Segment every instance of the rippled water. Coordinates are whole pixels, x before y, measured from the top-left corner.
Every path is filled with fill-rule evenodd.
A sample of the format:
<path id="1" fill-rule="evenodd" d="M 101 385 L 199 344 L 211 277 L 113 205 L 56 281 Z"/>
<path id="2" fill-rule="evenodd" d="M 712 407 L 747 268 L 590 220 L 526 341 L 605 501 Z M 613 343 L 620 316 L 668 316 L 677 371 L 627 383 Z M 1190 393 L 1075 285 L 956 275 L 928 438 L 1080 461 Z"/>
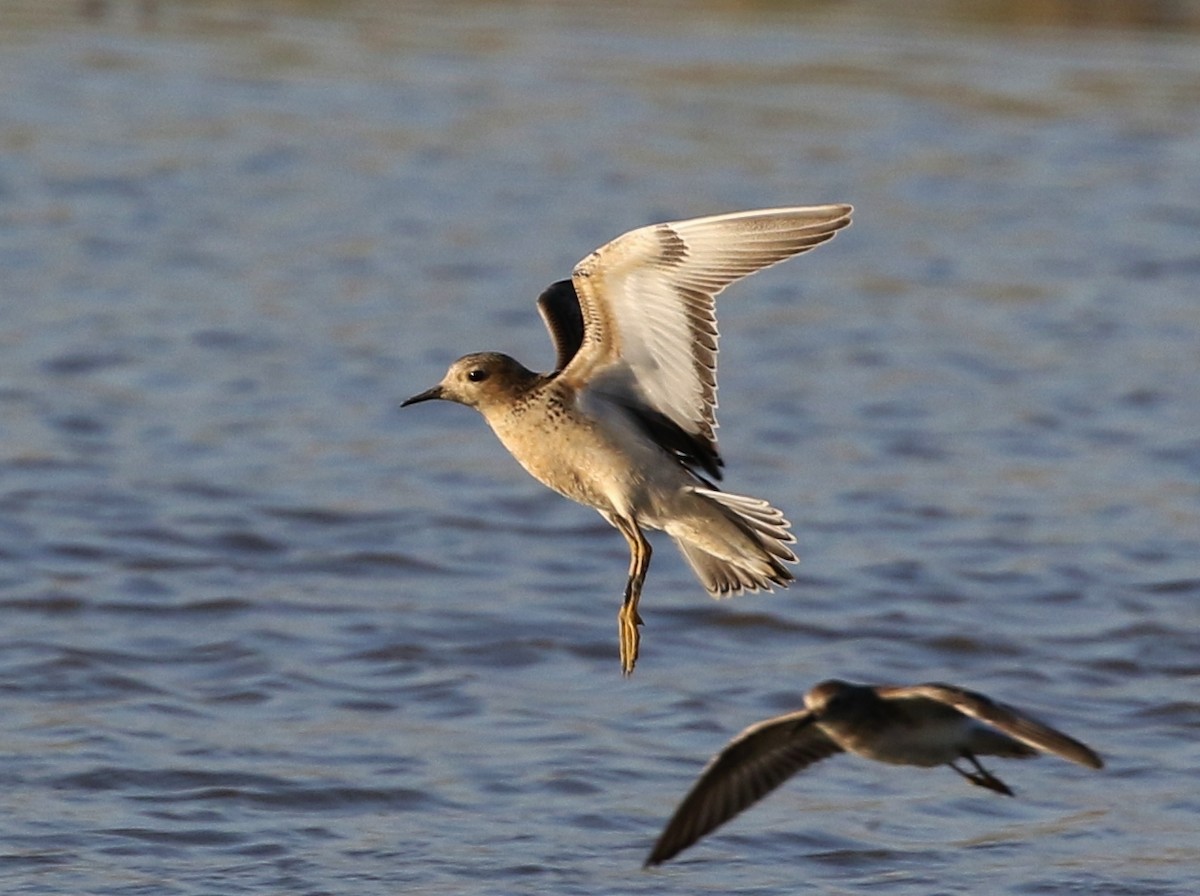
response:
<path id="1" fill-rule="evenodd" d="M 871 5 L 577 7 L 547 4 L 15 3 L 0 18 L 0 708 L 0 882 L 5 893 L 792 893 L 1193 893 L 1200 885 L 1200 701 L 1200 89 L 1195 31 L 1012 28 L 883 14 Z M 597 244 L 646 222 L 766 204 L 853 201 L 856 226 L 813 254 L 741 285 L 722 298 L 722 438 L 730 488 L 770 498 L 793 518 L 804 562 L 790 591 L 712 603 L 663 540 L 647 582 L 642 662 L 631 681 L 617 674 L 615 617 L 627 559 L 623 540 L 599 518 L 529 481 L 471 412 L 448 405 L 396 410 L 465 350 L 497 348 L 544 368 L 553 357 L 531 299 Z M 805 687 L 833 675 L 869 681 L 951 680 L 1032 709 L 1099 749 L 1110 765 L 1097 774 L 1053 760 L 996 766 L 1020 798 L 995 799 L 945 771 L 907 772 L 846 758 L 815 768 L 660 871 L 639 870 L 657 831 L 708 755 L 747 722 L 796 706 Z"/>

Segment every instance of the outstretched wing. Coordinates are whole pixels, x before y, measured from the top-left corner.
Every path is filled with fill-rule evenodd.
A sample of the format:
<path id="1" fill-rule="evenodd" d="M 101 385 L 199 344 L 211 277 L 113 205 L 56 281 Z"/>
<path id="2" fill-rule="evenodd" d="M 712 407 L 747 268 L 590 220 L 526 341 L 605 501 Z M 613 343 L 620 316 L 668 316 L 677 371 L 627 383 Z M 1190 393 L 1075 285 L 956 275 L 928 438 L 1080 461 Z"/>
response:
<path id="1" fill-rule="evenodd" d="M 732 282 L 824 243 L 850 223 L 851 205 L 828 205 L 751 211 L 648 226 L 626 233 L 589 255 L 576 266 L 572 277 L 583 321 L 582 344 L 559 375 L 578 390 L 590 389 L 626 404 L 637 403 L 667 419 L 689 437 L 700 441 L 714 458 L 718 455 L 715 433 L 718 335 L 714 298 Z"/>
<path id="2" fill-rule="evenodd" d="M 1017 740 L 1040 751 L 1053 754 L 1087 767 L 1098 769 L 1103 767 L 1103 760 L 1088 746 L 1012 707 L 994 700 L 980 693 L 940 683 L 929 683 L 915 686 L 881 689 L 881 695 L 894 697 L 911 696 L 935 700 L 987 724 Z"/>
<path id="3" fill-rule="evenodd" d="M 792 775 L 813 763 L 842 751 L 815 723 L 815 716 L 805 709 L 757 723 L 744 730 L 710 761 L 691 790 L 680 804 L 667 824 L 646 861 L 646 866 L 659 864 L 669 859 L 759 800 Z"/>

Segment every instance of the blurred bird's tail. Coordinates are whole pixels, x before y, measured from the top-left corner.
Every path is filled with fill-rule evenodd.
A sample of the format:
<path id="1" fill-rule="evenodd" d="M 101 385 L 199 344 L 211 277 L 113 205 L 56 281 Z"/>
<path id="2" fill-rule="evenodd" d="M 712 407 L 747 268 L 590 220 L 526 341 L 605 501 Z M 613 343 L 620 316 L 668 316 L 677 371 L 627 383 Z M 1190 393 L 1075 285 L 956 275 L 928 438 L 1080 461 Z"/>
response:
<path id="1" fill-rule="evenodd" d="M 687 512 L 668 522 L 664 529 L 674 539 L 697 576 L 713 597 L 726 597 L 748 591 L 772 590 L 774 585 L 785 586 L 794 578 L 784 564 L 796 562 L 796 556 L 788 546 L 796 541 L 790 531 L 790 524 L 779 510 L 760 499 L 727 493 L 697 486 L 689 490 L 692 496 Z"/>

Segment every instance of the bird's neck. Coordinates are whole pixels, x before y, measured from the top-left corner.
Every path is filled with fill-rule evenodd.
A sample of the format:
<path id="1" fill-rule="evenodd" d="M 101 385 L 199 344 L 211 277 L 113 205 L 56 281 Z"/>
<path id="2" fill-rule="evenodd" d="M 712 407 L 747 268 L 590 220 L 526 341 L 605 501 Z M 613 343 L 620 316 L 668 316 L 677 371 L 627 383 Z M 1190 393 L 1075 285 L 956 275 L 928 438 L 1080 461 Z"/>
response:
<path id="1" fill-rule="evenodd" d="M 525 416 L 528 412 L 537 412 L 548 400 L 552 401 L 554 396 L 545 394 L 547 389 L 553 389 L 551 378 L 519 366 L 509 372 L 503 393 L 492 400 L 479 404 L 477 408 L 493 428 L 499 431 L 508 420 Z"/>

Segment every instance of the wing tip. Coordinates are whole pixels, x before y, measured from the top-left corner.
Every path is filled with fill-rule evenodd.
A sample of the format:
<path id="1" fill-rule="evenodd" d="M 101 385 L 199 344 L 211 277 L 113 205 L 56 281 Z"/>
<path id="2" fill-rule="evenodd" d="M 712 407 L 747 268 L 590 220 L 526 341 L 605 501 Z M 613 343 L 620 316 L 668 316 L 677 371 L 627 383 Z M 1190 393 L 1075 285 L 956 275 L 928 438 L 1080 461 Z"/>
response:
<path id="1" fill-rule="evenodd" d="M 1091 748 L 1079 741 L 1074 741 L 1075 749 L 1071 754 L 1062 754 L 1064 758 L 1070 759 L 1078 764 L 1091 769 L 1098 770 L 1105 768 L 1105 763 L 1102 757 Z"/>

